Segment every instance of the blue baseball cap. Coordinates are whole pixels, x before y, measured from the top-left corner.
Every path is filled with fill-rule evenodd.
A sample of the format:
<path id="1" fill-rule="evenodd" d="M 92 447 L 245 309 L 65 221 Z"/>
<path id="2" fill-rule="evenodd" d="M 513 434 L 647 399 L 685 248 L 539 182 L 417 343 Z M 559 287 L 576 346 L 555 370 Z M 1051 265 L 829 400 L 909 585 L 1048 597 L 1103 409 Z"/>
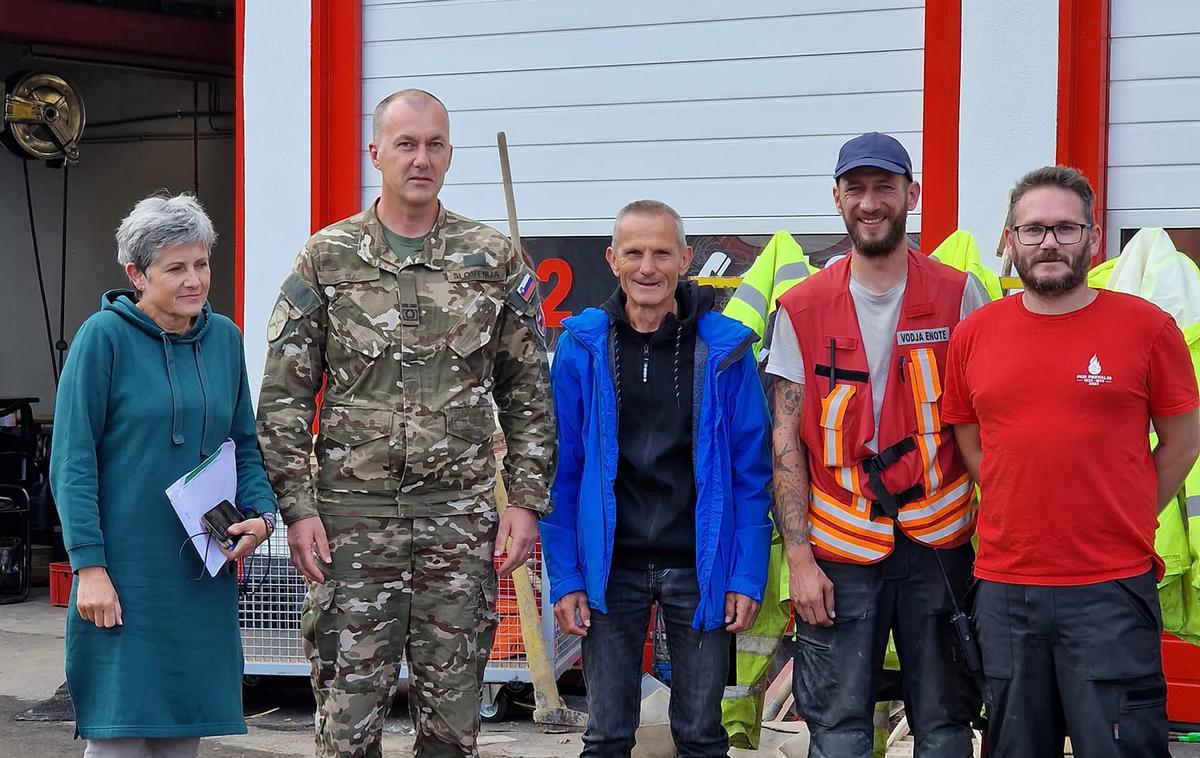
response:
<path id="1" fill-rule="evenodd" d="M 835 180 L 850 170 L 864 166 L 872 166 L 897 174 L 902 174 L 912 182 L 913 176 L 910 156 L 900 142 L 889 135 L 877 132 L 870 132 L 854 138 L 845 143 L 840 150 L 834 176 Z"/>

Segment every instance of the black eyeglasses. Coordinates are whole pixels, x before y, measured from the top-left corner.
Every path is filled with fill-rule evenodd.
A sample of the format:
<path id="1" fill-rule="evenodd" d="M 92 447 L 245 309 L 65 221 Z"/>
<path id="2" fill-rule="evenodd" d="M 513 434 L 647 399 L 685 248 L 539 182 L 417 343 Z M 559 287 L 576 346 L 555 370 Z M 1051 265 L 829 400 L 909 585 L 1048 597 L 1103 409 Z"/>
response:
<path id="1" fill-rule="evenodd" d="M 1052 233 L 1057 242 L 1064 245 L 1077 243 L 1082 240 L 1084 230 L 1091 228 L 1094 224 L 1063 223 L 1052 226 L 1047 226 L 1039 224 L 1031 224 L 1012 227 L 1018 242 L 1024 245 L 1040 245 L 1048 233 Z"/>

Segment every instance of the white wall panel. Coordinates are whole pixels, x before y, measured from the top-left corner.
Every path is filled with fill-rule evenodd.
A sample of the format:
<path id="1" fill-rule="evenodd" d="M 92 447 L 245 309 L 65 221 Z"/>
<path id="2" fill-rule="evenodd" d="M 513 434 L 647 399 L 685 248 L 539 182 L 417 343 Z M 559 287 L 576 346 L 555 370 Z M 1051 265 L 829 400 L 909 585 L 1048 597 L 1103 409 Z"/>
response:
<path id="1" fill-rule="evenodd" d="M 1118 252 L 1121 229 L 1145 226 L 1200 227 L 1200 199 L 1195 188 L 1200 185 L 1200 5 L 1192 0 L 1163 0 L 1149 4 L 1135 0 L 1112 0 L 1111 35 L 1107 252 L 1110 257 Z"/>
<path id="2" fill-rule="evenodd" d="M 1197 5 L 1195 0 L 1112 0 L 1110 14 L 1110 36 L 1115 40 L 1131 37 L 1146 36 L 1155 36 L 1167 34 L 1200 33 L 1200 14 L 1196 13 Z"/>
<path id="3" fill-rule="evenodd" d="M 363 103 L 372 105 L 399 88 L 414 86 L 429 90 L 445 101 L 453 114 L 459 110 L 504 109 L 553 106 L 719 100 L 806 95 L 853 94 L 863 95 L 862 107 L 870 108 L 873 93 L 919 89 L 922 55 L 920 50 L 822 56 L 633 64 L 575 69 L 542 69 L 451 74 L 378 76 L 364 77 Z M 817 119 L 820 115 L 797 111 L 793 117 Z M 747 107 L 747 117 L 753 117 L 753 110 Z"/>
<path id="4" fill-rule="evenodd" d="M 311 230 L 310 81 L 311 20 L 308 3 L 295 3 L 288 0 L 257 0 L 246 4 L 244 78 L 245 172 L 245 339 L 248 373 L 253 397 L 257 399 L 266 353 L 266 325 L 280 286 Z"/>
<path id="5" fill-rule="evenodd" d="M 907 145 L 920 171 L 923 4 L 892 0 L 732 3 L 717 0 L 597 3 L 526 0 L 471 2 L 366 2 L 364 6 L 364 144 L 370 137 L 369 109 L 388 93 L 411 85 L 433 91 L 449 105 L 455 156 L 443 197 L 456 210 L 493 223 L 505 218 L 495 146 L 496 130 L 507 131 L 522 229 L 526 235 L 605 234 L 619 206 L 637 197 L 658 197 L 678 207 L 694 233 L 759 233 L 777 230 L 838 233 L 842 228 L 829 196 L 837 149 L 847 138 L 871 129 L 892 132 Z M 378 174 L 363 154 L 364 204 L 378 193 Z"/>
<path id="6" fill-rule="evenodd" d="M 1001 233 L 1010 188 L 1027 170 L 1055 162 L 1057 116 L 1058 4 L 1041 0 L 1011 0 L 1005 3 L 976 0 L 963 3 L 959 141 L 959 226 L 975 235 L 982 249 L 991 249 Z M 985 254 L 985 264 L 999 269 L 1000 259 Z"/>
<path id="7" fill-rule="evenodd" d="M 813 135 L 832 125 L 838 135 L 854 135 L 873 130 L 894 134 L 915 133 L 920 143 L 921 99 L 910 92 L 874 93 L 871 110 L 862 108 L 862 97 L 856 94 L 685 102 L 640 103 L 612 105 L 556 106 L 504 110 L 499 116 L 491 110 L 454 110 L 452 136 L 456 150 L 474 147 L 495 147 L 495 133 L 500 127 L 508 132 L 510 146 L 700 140 L 708 138 L 766 138 Z M 371 117 L 363 114 L 363 146 L 371 140 Z M 797 111 L 822 114 L 820 119 L 797 118 Z M 827 156 L 830 171 L 837 156 Z"/>
<path id="8" fill-rule="evenodd" d="M 782 176 L 803 177 L 820 177 L 825 184 L 832 184 L 831 176 L 837 153 L 847 135 L 676 140 L 604 143 L 598 142 L 568 145 L 513 145 L 511 136 L 509 145 L 514 181 L 565 182 L 625 181 L 663 178 L 705 180 L 715 178 L 748 178 Z M 455 186 L 495 182 L 498 170 L 498 152 L 493 144 L 466 148 L 459 146 L 453 152 L 452 171 Z M 920 160 L 920 146 L 918 142 L 909 149 L 914 161 Z M 672 166 L 672 177 L 662 176 L 662 165 Z M 579 164 L 587 165 L 587 175 L 580 177 Z M 897 135 L 912 142 L 910 133 Z M 378 184 L 377 172 L 370 180 Z"/>
<path id="9" fill-rule="evenodd" d="M 802 6 L 794 0 L 757 0 L 752 3 L 733 3 L 728 0 L 694 0 L 690 2 L 646 2 L 642 0 L 612 0 L 603 3 L 580 0 L 464 0 L 419 0 L 415 2 L 364 0 L 363 42 L 402 38 L 424 38 L 464 34 L 454 23 L 447 23 L 447 13 L 470 13 L 470 28 L 491 35 L 536 31 L 668 25 L 698 21 L 717 21 L 786 16 L 799 13 L 807 15 L 890 9 L 923 8 L 921 0 L 805 0 Z M 520 10 L 514 12 L 516 2 Z"/>

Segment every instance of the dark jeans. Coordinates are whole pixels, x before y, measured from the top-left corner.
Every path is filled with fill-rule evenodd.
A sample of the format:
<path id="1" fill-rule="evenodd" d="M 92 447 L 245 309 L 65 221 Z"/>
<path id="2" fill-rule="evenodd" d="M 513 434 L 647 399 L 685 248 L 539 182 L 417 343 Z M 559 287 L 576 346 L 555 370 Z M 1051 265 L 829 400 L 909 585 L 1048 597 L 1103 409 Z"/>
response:
<path id="1" fill-rule="evenodd" d="M 1088 585 L 1061 587 L 1019 585 L 982 581 L 976 598 L 975 617 L 983 655 L 988 721 L 988 755 L 995 758 L 1063 756 L 1064 735 L 1070 735 L 1075 755 L 1091 758 L 1165 758 L 1169 757 L 1165 683 L 1161 662 L 1161 620 L 1153 571 L 1136 577 Z"/>
<path id="2" fill-rule="evenodd" d="M 869 758 L 872 749 L 874 706 L 881 688 L 881 672 L 889 634 L 893 634 L 900 663 L 900 676 L 907 717 L 915 738 L 914 755 L 918 758 L 969 758 L 972 754 L 972 721 L 980 711 L 979 684 L 964 664 L 960 645 L 950 621 L 953 606 L 934 550 L 911 541 L 897 530 L 894 552 L 878 564 L 862 565 L 817 561 L 834 586 L 835 622 L 831 627 L 810 626 L 798 620 L 794 686 L 797 709 L 810 727 L 810 758 Z M 969 543 L 940 553 L 960 604 L 971 576 L 973 551 Z"/>
<path id="3" fill-rule="evenodd" d="M 671 729 L 679 758 L 724 758 L 728 753 L 728 737 L 721 722 L 721 700 L 727 676 L 730 654 L 730 635 L 722 629 L 702 633 L 691 626 L 700 597 L 694 568 L 636 570 L 613 566 L 606 591 L 607 613 L 592 612 L 590 629 L 582 642 L 583 668 L 586 682 L 589 722 L 583 735 L 583 758 L 628 758 L 635 744 L 635 731 L 639 725 L 641 664 L 651 605 L 658 602 L 665 621 L 671 666 L 672 694 L 669 707 Z"/>

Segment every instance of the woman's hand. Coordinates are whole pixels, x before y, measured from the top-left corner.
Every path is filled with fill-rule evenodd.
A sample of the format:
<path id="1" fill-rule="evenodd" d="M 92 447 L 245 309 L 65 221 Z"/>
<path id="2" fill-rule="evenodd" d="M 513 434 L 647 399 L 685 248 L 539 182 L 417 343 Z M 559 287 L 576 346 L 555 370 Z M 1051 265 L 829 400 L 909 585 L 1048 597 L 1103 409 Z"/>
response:
<path id="1" fill-rule="evenodd" d="M 79 582 L 76 594 L 76 606 L 81 618 L 102 628 L 111 628 L 123 624 L 121 607 L 117 594 L 105 567 L 101 566 L 84 567 L 78 571 Z"/>
<path id="2" fill-rule="evenodd" d="M 231 525 L 226 532 L 236 541 L 231 551 L 221 547 L 221 551 L 230 561 L 236 561 L 248 555 L 268 538 L 268 528 L 264 519 L 260 517 L 243 520 Z"/>

